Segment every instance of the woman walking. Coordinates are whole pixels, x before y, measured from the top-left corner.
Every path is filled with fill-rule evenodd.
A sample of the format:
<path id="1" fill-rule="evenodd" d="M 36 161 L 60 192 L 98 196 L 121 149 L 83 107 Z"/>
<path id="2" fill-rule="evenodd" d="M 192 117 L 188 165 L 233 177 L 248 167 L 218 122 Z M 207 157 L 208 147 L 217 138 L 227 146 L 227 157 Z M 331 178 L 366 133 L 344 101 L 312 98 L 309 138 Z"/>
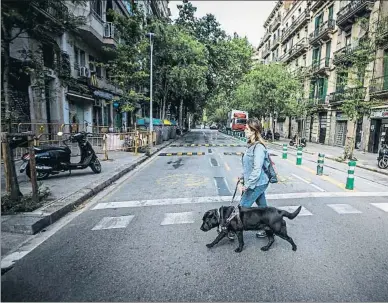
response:
<path id="1" fill-rule="evenodd" d="M 261 135 L 262 131 L 262 126 L 260 122 L 256 117 L 248 119 L 245 131 L 245 135 L 247 139 L 248 147 L 242 158 L 243 174 L 239 179 L 242 184 L 242 188 L 243 194 L 240 203 L 241 207 L 251 207 L 254 202 L 260 207 L 266 207 L 267 203 L 265 195 L 265 192 L 269 184 L 269 179 L 265 171 L 268 169 L 270 162 L 264 140 Z M 265 237 L 266 235 L 265 230 L 260 230 L 256 235 L 258 237 Z"/>

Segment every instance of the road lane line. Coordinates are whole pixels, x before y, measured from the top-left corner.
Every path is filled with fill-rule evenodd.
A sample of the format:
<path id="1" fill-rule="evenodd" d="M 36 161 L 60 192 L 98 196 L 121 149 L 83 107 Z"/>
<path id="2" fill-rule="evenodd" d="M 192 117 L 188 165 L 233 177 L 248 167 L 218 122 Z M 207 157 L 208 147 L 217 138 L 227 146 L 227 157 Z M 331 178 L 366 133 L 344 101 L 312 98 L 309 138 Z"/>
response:
<path id="1" fill-rule="evenodd" d="M 164 218 L 160 225 L 164 225 L 181 224 L 190 224 L 195 222 L 194 217 L 194 213 L 192 212 L 183 212 L 179 213 L 166 213 L 164 216 Z"/>
<path id="2" fill-rule="evenodd" d="M 292 174 L 294 177 L 306 183 L 307 184 L 311 185 L 313 187 L 322 192 L 325 192 L 325 190 L 316 185 L 309 181 L 303 178 L 296 175 L 297 174 Z"/>

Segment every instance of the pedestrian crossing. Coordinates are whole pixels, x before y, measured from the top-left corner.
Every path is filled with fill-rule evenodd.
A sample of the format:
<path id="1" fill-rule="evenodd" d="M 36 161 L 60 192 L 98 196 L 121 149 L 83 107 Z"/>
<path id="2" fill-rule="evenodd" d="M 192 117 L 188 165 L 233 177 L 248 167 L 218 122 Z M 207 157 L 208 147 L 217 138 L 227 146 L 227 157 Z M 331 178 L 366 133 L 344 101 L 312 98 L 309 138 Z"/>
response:
<path id="1" fill-rule="evenodd" d="M 195 224 L 200 218 L 197 212 L 185 212 L 164 213 L 163 218 L 159 224 L 162 226 L 186 224 Z M 92 228 L 93 231 L 113 229 L 123 229 L 127 227 L 136 215 L 124 215 L 126 216 L 104 217 Z M 345 204 L 327 204 L 323 206 L 333 210 L 333 213 L 340 215 L 357 215 L 362 214 L 362 211 L 349 204 Z M 376 210 L 384 212 L 388 214 L 388 203 L 368 203 Z M 308 209 L 303 205 L 298 217 L 311 217 L 315 215 L 314 211 Z M 285 210 L 289 212 L 294 212 L 300 205 L 291 205 L 289 206 L 275 206 L 279 209 Z M 102 208 L 94 208 L 95 211 Z"/>

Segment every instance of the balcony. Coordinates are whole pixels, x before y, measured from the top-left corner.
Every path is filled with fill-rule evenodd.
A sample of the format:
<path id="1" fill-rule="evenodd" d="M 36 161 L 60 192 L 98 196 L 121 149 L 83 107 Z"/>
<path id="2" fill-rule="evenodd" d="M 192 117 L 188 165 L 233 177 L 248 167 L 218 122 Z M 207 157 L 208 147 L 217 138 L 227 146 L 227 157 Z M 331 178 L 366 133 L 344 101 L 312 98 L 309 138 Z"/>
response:
<path id="1" fill-rule="evenodd" d="M 263 39 L 263 43 L 267 42 L 271 36 L 271 33 L 268 31 L 267 31 L 264 36 Z"/>
<path id="2" fill-rule="evenodd" d="M 381 46 L 388 44 L 388 16 L 387 16 L 385 17 L 384 17 L 379 21 L 377 25 L 376 36 L 376 43 Z"/>
<path id="3" fill-rule="evenodd" d="M 281 16 L 279 15 L 277 15 L 272 23 L 269 28 L 269 31 L 272 32 L 276 31 L 277 29 L 281 24 Z"/>
<path id="4" fill-rule="evenodd" d="M 383 98 L 388 97 L 388 76 L 383 77 L 373 78 L 370 83 L 370 95 L 376 98 Z"/>
<path id="5" fill-rule="evenodd" d="M 352 0 L 349 4 L 339 10 L 337 14 L 337 26 L 343 30 L 345 30 L 349 28 L 355 21 L 356 17 L 362 16 L 367 13 L 371 12 L 371 11 L 376 0 Z"/>
<path id="6" fill-rule="evenodd" d="M 326 3 L 332 1 L 322 0 L 314 0 L 310 1 L 311 5 L 310 8 L 312 12 L 315 12 L 320 8 Z"/>
<path id="7" fill-rule="evenodd" d="M 333 63 L 336 65 L 340 64 L 349 63 L 351 54 L 357 49 L 357 46 L 348 45 L 346 46 L 341 48 L 335 52 L 334 51 L 334 56 Z"/>
<path id="8" fill-rule="evenodd" d="M 326 96 L 315 96 L 317 97 L 313 97 L 309 99 L 309 104 L 310 106 L 323 105 L 327 104 L 326 100 Z"/>
<path id="9" fill-rule="evenodd" d="M 55 21 L 63 20 L 64 18 L 68 13 L 68 9 L 62 2 L 51 0 L 45 0 L 41 1 L 35 1 L 32 5 L 39 11 L 47 17 Z"/>
<path id="10" fill-rule="evenodd" d="M 271 52 L 269 47 L 267 45 L 267 47 L 263 49 L 262 56 L 263 59 L 267 58 L 270 53 Z"/>
<path id="11" fill-rule="evenodd" d="M 285 62 L 288 62 L 295 58 L 300 56 L 302 54 L 307 51 L 308 47 L 307 38 L 303 38 L 297 42 L 290 50 L 288 53 L 288 57 L 287 55 L 284 59 Z"/>
<path id="12" fill-rule="evenodd" d="M 366 92 L 366 88 L 364 87 L 359 87 L 357 88 L 350 88 L 342 90 L 342 89 L 338 91 L 334 92 L 329 95 L 329 102 L 332 103 L 339 103 L 348 100 L 364 100 Z"/>
<path id="13" fill-rule="evenodd" d="M 113 84 L 107 79 L 96 78 L 96 87 L 101 89 L 104 90 L 118 94 L 122 95 L 123 93 L 122 89 L 119 88 Z"/>
<path id="14" fill-rule="evenodd" d="M 281 43 L 283 44 L 298 30 L 303 26 L 310 21 L 310 12 L 311 11 L 307 10 L 301 14 L 297 19 L 293 21 L 289 28 L 286 29 L 283 34 L 281 38 Z"/>
<path id="15" fill-rule="evenodd" d="M 315 62 L 310 66 L 309 71 L 310 76 L 329 76 L 330 67 L 332 64 L 332 59 L 330 58 L 324 58 L 320 60 L 316 62 Z"/>
<path id="16" fill-rule="evenodd" d="M 87 14 L 86 23 L 79 28 L 79 32 L 82 39 L 93 48 L 100 49 L 104 46 L 110 46 L 115 47 L 119 42 L 118 36 L 113 23 L 111 22 L 104 22 L 101 18 L 95 11 L 91 10 L 91 13 Z"/>
<path id="17" fill-rule="evenodd" d="M 316 29 L 315 29 L 313 33 L 310 34 L 309 39 L 309 43 L 314 46 L 316 46 L 320 44 L 322 44 L 328 41 L 332 38 L 332 34 L 335 28 L 335 20 L 328 20 L 323 23 Z"/>
<path id="18" fill-rule="evenodd" d="M 270 48 L 272 51 L 276 49 L 280 44 L 280 37 L 276 37 L 278 38 L 274 39 L 272 43 L 273 43 L 270 47 Z"/>

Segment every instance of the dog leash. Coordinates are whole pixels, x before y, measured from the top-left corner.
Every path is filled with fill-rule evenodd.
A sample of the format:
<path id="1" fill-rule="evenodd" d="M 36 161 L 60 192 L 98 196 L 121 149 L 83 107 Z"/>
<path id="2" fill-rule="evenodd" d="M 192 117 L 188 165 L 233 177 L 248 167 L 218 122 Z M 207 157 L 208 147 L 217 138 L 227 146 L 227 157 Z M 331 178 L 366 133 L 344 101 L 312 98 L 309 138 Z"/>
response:
<path id="1" fill-rule="evenodd" d="M 227 227 L 232 219 L 237 215 L 239 215 L 238 205 L 234 207 L 233 211 L 226 220 L 226 224 L 222 224 L 221 229 L 222 230 L 223 230 L 227 229 Z M 235 190 L 230 204 L 231 206 L 233 203 L 237 192 L 238 186 L 238 185 L 240 182 L 240 180 L 238 180 L 236 184 Z M 221 212 L 220 215 L 221 222 L 224 222 L 223 217 L 223 212 Z"/>

